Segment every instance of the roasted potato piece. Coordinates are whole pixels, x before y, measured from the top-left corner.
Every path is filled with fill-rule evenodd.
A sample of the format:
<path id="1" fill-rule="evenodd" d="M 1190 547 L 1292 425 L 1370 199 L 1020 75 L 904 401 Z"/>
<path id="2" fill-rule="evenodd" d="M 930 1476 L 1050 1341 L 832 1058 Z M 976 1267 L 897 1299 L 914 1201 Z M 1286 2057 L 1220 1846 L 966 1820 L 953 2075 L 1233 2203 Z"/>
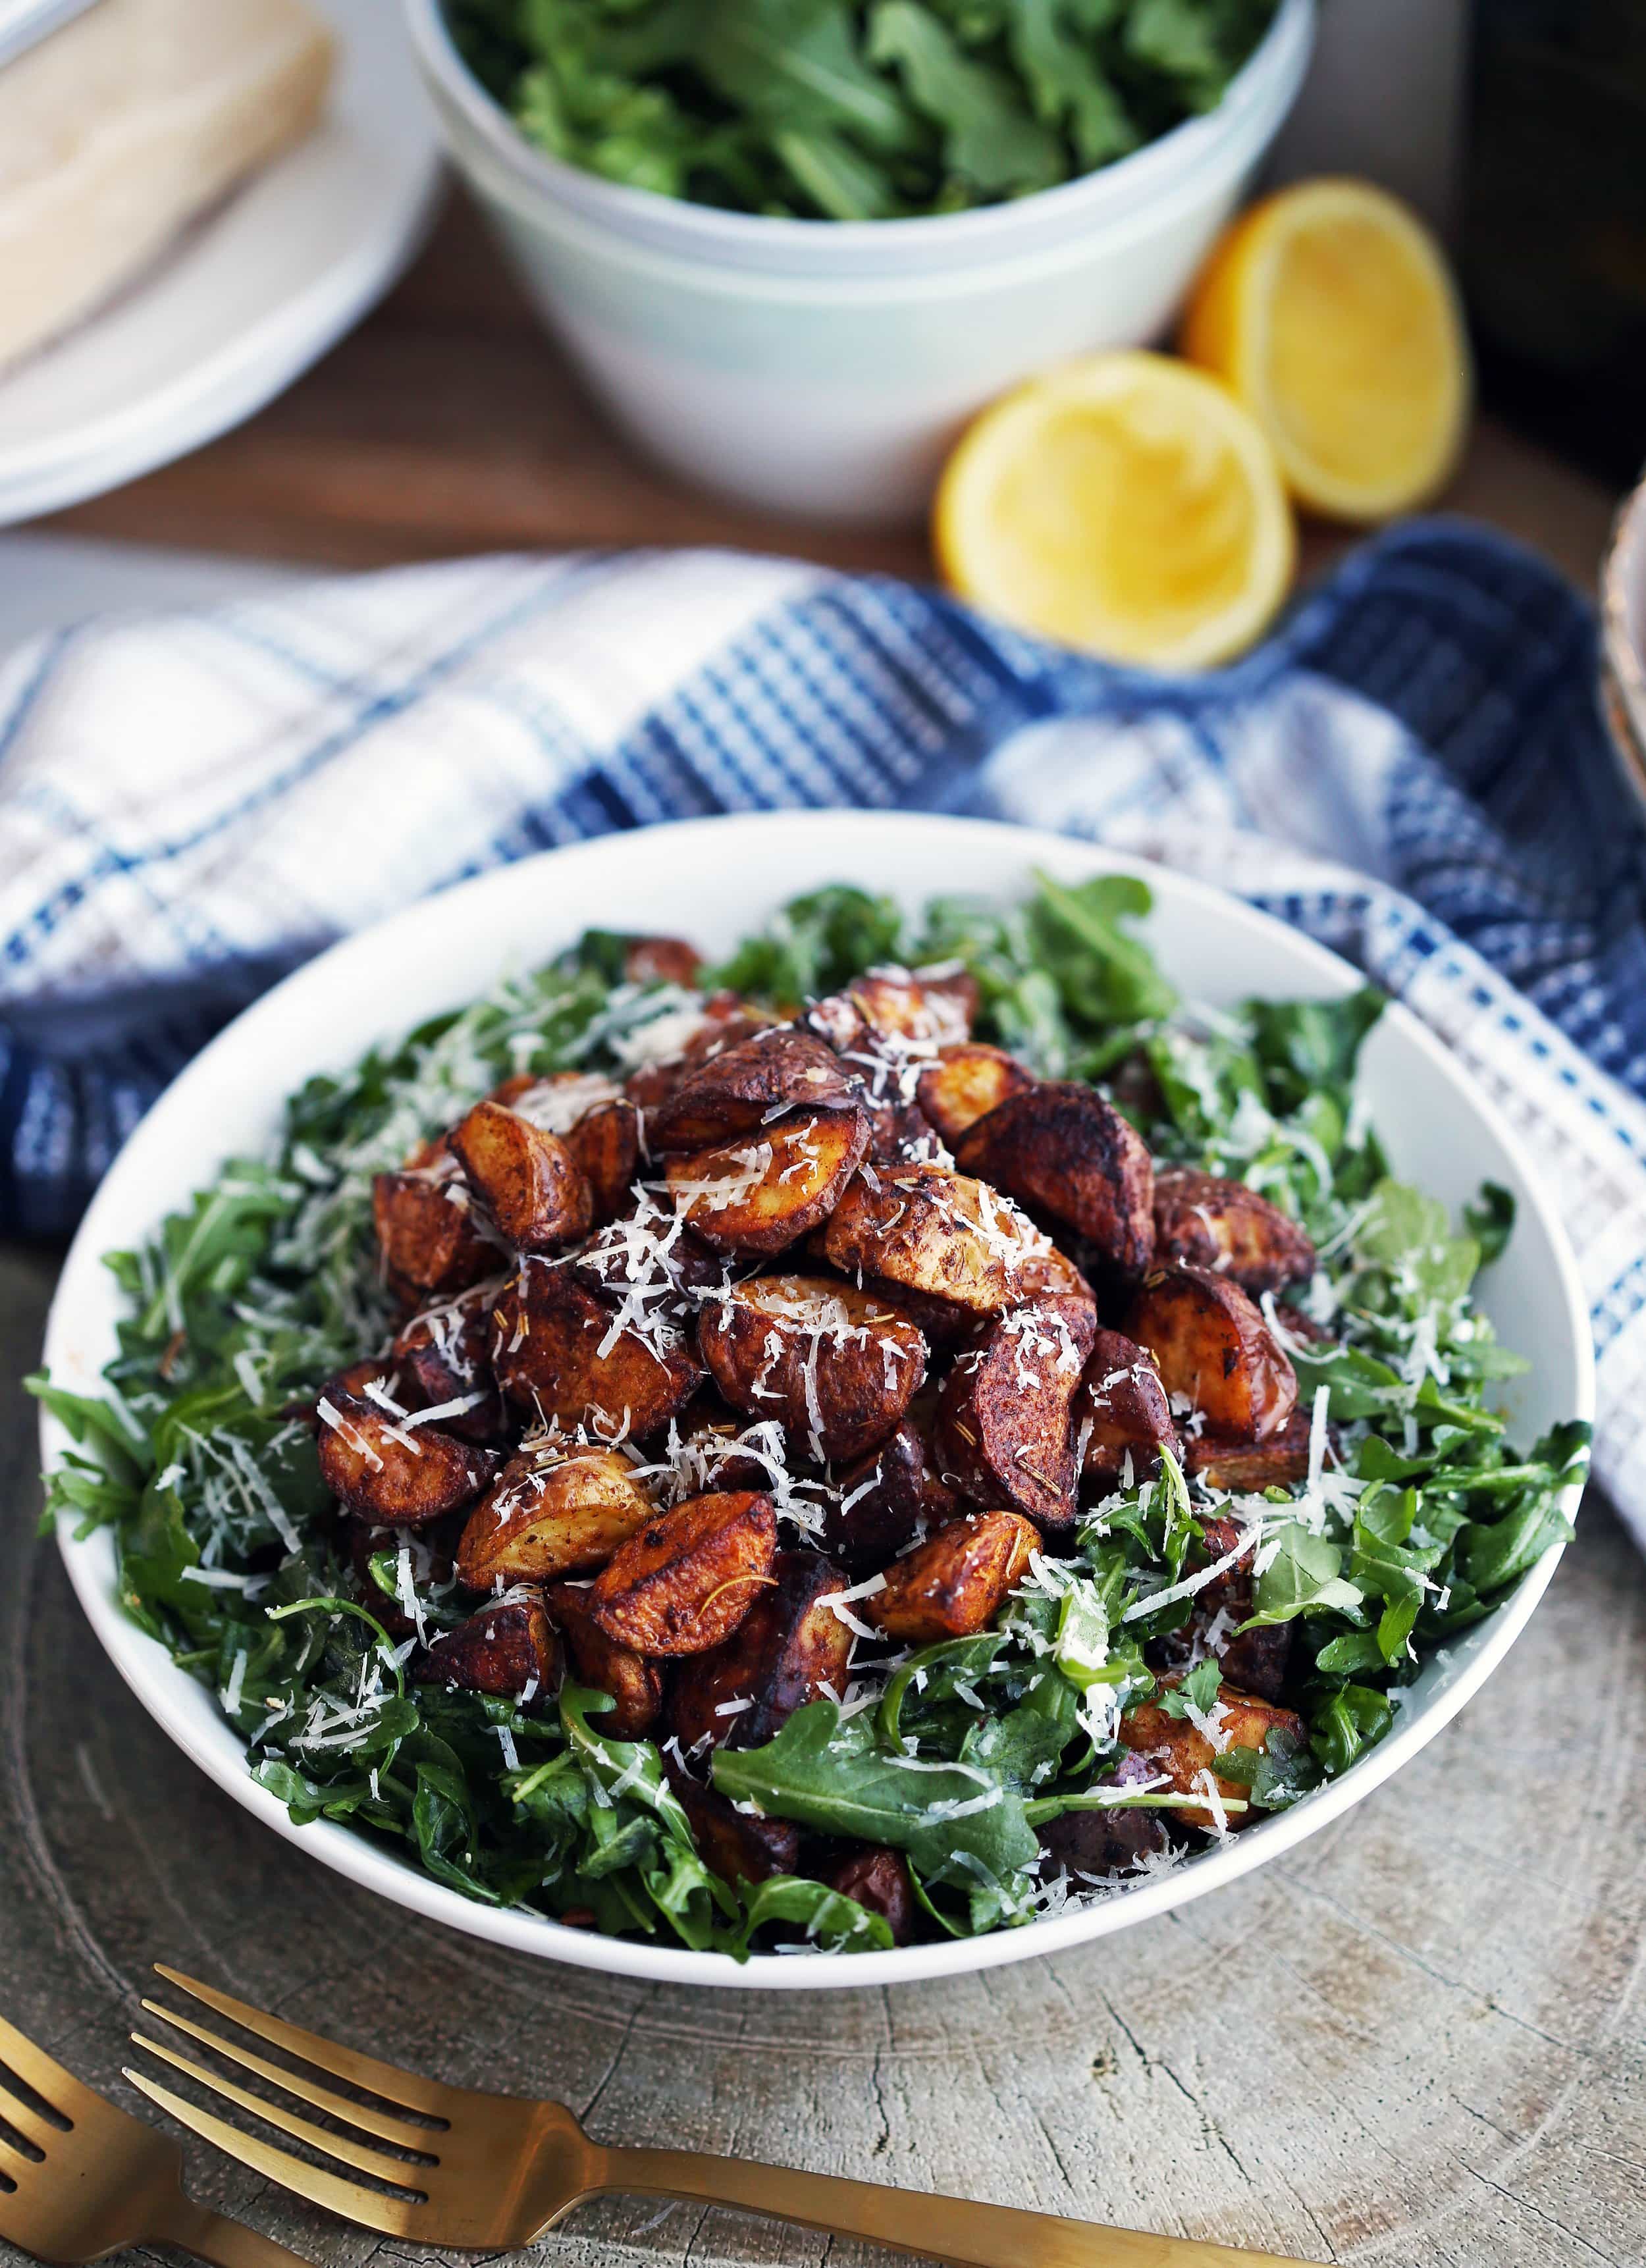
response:
<path id="1" fill-rule="evenodd" d="M 896 1947 L 911 1943 L 917 1929 L 918 1911 L 907 1865 L 902 1854 L 889 1846 L 865 1845 L 830 1867 L 823 1878 L 829 1887 L 886 1920 Z"/>
<path id="2" fill-rule="evenodd" d="M 578 1122 L 597 1107 L 623 1097 L 623 1090 L 616 1080 L 604 1072 L 565 1071 L 541 1073 L 515 1073 L 491 1091 L 489 1100 L 517 1112 L 546 1132 L 564 1137 Z"/>
<path id="3" fill-rule="evenodd" d="M 589 1186 L 562 1139 L 505 1106 L 489 1100 L 477 1103 L 454 1130 L 449 1140 L 469 1188 L 510 1244 L 525 1253 L 553 1252 L 586 1236 L 592 1223 L 593 1204 Z"/>
<path id="4" fill-rule="evenodd" d="M 754 1747 L 770 1740 L 794 1711 L 828 1690 L 838 1700 L 845 1693 L 853 1633 L 823 1601 L 845 1586 L 840 1571 L 816 1552 L 779 1551 L 771 1565 L 775 1587 L 762 1590 L 732 1636 L 708 1653 L 695 1655 L 675 1672 L 668 1705 L 669 1728 L 687 1751 L 705 1739 L 719 1746 Z"/>
<path id="5" fill-rule="evenodd" d="M 1041 1082 L 1008 1098 L 970 1128 L 955 1146 L 957 1165 L 1078 1233 L 1095 1259 L 1123 1278 L 1140 1278 L 1150 1265 L 1154 1241 L 1152 1160 L 1141 1140 L 1126 1119 L 1090 1087 L 1076 1082 Z"/>
<path id="6" fill-rule="evenodd" d="M 1172 1845 L 1165 1815 L 1149 1808 L 1116 1810 L 1077 1810 L 1067 1812 L 1045 1823 L 1037 1832 L 1043 1853 L 1042 1877 L 1048 1880 L 1065 1870 L 1076 1884 L 1105 1882 L 1133 1872 L 1142 1859 L 1165 1853 Z M 1149 1781 L 1156 1775 L 1144 1757 L 1126 1754 L 1114 1771 L 1096 1780 L 1095 1786 L 1121 1788 Z"/>
<path id="7" fill-rule="evenodd" d="M 1316 1267 L 1316 1248 L 1303 1228 L 1271 1202 L 1240 1182 L 1220 1178 L 1181 1166 L 1156 1169 L 1154 1198 L 1156 1263 L 1193 1266 L 1226 1274 L 1254 1297 L 1311 1276 Z"/>
<path id="8" fill-rule="evenodd" d="M 755 1417 L 774 1417 L 820 1461 L 858 1455 L 897 1425 L 925 1377 L 926 1349 L 919 1331 L 899 1310 L 849 1285 L 827 1278 L 787 1274 L 747 1279 L 703 1312 L 698 1325 L 698 1351 L 727 1402 Z"/>
<path id="9" fill-rule="evenodd" d="M 624 1081 L 624 1094 L 647 1112 L 661 1104 L 694 1069 L 717 1054 L 721 1054 L 772 1027 L 775 1018 L 734 994 L 721 991 L 705 999 L 696 1010 L 666 1019 L 664 1029 L 673 1040 L 672 1048 L 639 1064 Z"/>
<path id="10" fill-rule="evenodd" d="M 705 1653 L 729 1637 L 774 1579 L 771 1571 L 776 1550 L 776 1516 L 771 1497 L 756 1491 L 724 1491 L 691 1498 L 651 1522 L 624 1544 L 597 1578 L 588 1594 L 591 1617 L 608 1638 L 644 1654 L 664 1657 Z"/>
<path id="11" fill-rule="evenodd" d="M 1167 1395 L 1152 1355 L 1133 1341 L 1115 1331 L 1099 1330 L 1075 1402 L 1073 1421 L 1077 1455 L 1084 1477 L 1105 1484 L 1122 1480 L 1129 1455 L 1135 1478 L 1154 1472 L 1163 1447 L 1177 1454 L 1179 1446 Z"/>
<path id="12" fill-rule="evenodd" d="M 729 1881 L 762 1881 L 771 1876 L 793 1874 L 797 1870 L 801 1848 L 801 1830 L 791 1822 L 741 1813 L 728 1800 L 671 1764 L 668 1767 L 670 1785 L 685 1811 L 700 1858 L 710 1869 Z"/>
<path id="13" fill-rule="evenodd" d="M 999 1509 L 955 1521 L 886 1569 L 886 1587 L 861 1602 L 865 1616 L 889 1636 L 919 1646 L 985 1629 L 1026 1570 L 1040 1539 L 1035 1526 L 1017 1513 Z"/>
<path id="14" fill-rule="evenodd" d="M 327 1379 L 321 1387 L 311 1407 L 314 1430 L 320 1432 L 323 1422 L 318 1415 L 318 1403 L 324 1399 L 336 1403 L 344 1396 L 365 1397 L 368 1386 L 379 1386 L 398 1399 L 390 1382 L 396 1371 L 393 1358 L 368 1357 L 350 1364 Z"/>
<path id="15" fill-rule="evenodd" d="M 941 1048 L 936 1062 L 920 1072 L 917 1091 L 920 1108 L 942 1140 L 952 1146 L 978 1122 L 1013 1095 L 1035 1085 L 1034 1075 L 1003 1049 L 978 1042 L 969 1042 Z"/>
<path id="16" fill-rule="evenodd" d="M 1125 1748 L 1143 1757 L 1155 1774 L 1165 1774 L 1173 1791 L 1190 1795 L 1206 1788 L 1204 1775 L 1210 1773 L 1222 1800 L 1245 1800 L 1247 1789 L 1216 1775 L 1216 1756 L 1222 1752 L 1191 1719 L 1169 1716 L 1159 1704 L 1151 1701 L 1131 1711 L 1122 1719 L 1118 1734 Z M 1220 1733 L 1225 1746 L 1263 1749 L 1272 1734 L 1282 1729 L 1301 1742 L 1305 1734 L 1303 1720 L 1295 1712 L 1264 1701 L 1225 1683 L 1218 1697 L 1222 1709 Z M 1216 1818 L 1208 1805 L 1184 1807 L 1174 1815 L 1180 1823 L 1215 1832 Z M 1230 1815 L 1230 1827 L 1251 1823 L 1254 1815 L 1250 1810 Z M 1177 1680 L 1162 1681 L 1170 1689 Z"/>
<path id="17" fill-rule="evenodd" d="M 812 1003 L 801 1021 L 839 1054 L 873 1051 L 877 1042 L 889 1042 L 899 1051 L 964 1041 L 978 1000 L 975 981 L 959 968 L 919 973 L 889 966 L 871 969 L 853 979 L 841 991 Z"/>
<path id="18" fill-rule="evenodd" d="M 433 1637 L 413 1667 L 416 1679 L 534 1703 L 540 1702 L 558 1686 L 559 1660 L 555 1636 L 541 1601 L 534 1596 L 505 1598 L 483 1608 L 451 1631 Z"/>
<path id="19" fill-rule="evenodd" d="M 1185 1442 L 1186 1469 L 1199 1476 L 1209 1489 L 1231 1492 L 1253 1492 L 1273 1486 L 1288 1486 L 1306 1477 L 1309 1469 L 1311 1427 L 1310 1413 L 1295 1408 L 1282 1427 L 1269 1439 L 1258 1444 L 1228 1440 L 1207 1431 Z"/>
<path id="20" fill-rule="evenodd" d="M 764 1130 L 773 1117 L 788 1108 L 811 1113 L 852 1109 L 857 1101 L 852 1077 L 830 1048 L 808 1033 L 785 1025 L 766 1030 L 709 1058 L 691 1071 L 647 1118 L 649 1147 L 662 1153 L 703 1151 Z"/>
<path id="21" fill-rule="evenodd" d="M 486 1496 L 470 1513 L 458 1546 L 457 1568 L 461 1580 L 473 1589 L 489 1589 L 499 1582 L 537 1581 L 599 1568 L 655 1513 L 655 1505 L 634 1480 L 632 1464 L 616 1450 L 548 1448 L 521 1451 L 510 1460 Z"/>
<path id="22" fill-rule="evenodd" d="M 505 1430 L 504 1404 L 491 1367 L 491 1313 L 497 1286 L 484 1284 L 417 1313 L 403 1325 L 394 1344 L 392 1361 L 405 1374 L 424 1406 L 450 1410 L 437 1422 L 461 1439 L 483 1444 L 495 1442 Z M 450 1409 L 477 1395 L 471 1407 Z"/>
<path id="23" fill-rule="evenodd" d="M 609 1307 L 584 1286 L 568 1268 L 528 1259 L 498 1298 L 494 1310 L 492 1368 L 506 1397 L 520 1408 L 570 1430 L 587 1423 L 612 1439 L 623 1426 L 632 1438 L 643 1438 L 662 1426 L 688 1400 L 703 1375 L 687 1344 L 660 1327 L 647 1339 L 621 1323 Z"/>
<path id="24" fill-rule="evenodd" d="M 1079 1300 L 1067 1297 L 1013 1307 L 1000 1318 L 982 1347 L 956 1359 L 941 1393 L 933 1445 L 943 1480 L 986 1509 L 1008 1505 L 1046 1528 L 1067 1527 L 1075 1518 L 1075 1454 L 1071 1434 L 1071 1410 L 1096 1333 L 1093 1310 Z"/>
<path id="25" fill-rule="evenodd" d="M 572 1264 L 574 1273 L 591 1289 L 606 1292 L 611 1300 L 637 1309 L 647 1317 L 683 1324 L 693 1314 L 699 1294 L 724 1287 L 730 1280 L 728 1261 L 689 1228 L 672 1206 L 661 1205 L 648 1189 L 640 1189 L 616 1218 L 602 1226 Z"/>
<path id="26" fill-rule="evenodd" d="M 1264 1442 L 1280 1432 L 1292 1414 L 1297 1397 L 1296 1374 L 1249 1296 L 1226 1277 L 1192 1268 L 1160 1270 L 1149 1278 L 1133 1301 L 1124 1323 L 1125 1334 L 1152 1352 L 1169 1395 L 1203 1413 L 1207 1426 L 1233 1441 Z"/>
<path id="27" fill-rule="evenodd" d="M 493 1452 L 458 1440 L 432 1425 L 416 1426 L 362 1396 L 339 1392 L 335 1399 L 323 1394 L 315 1406 L 322 1425 L 318 1440 L 319 1467 L 326 1484 L 348 1509 L 375 1524 L 419 1528 L 471 1501 L 495 1475 L 500 1461 Z"/>
<path id="28" fill-rule="evenodd" d="M 876 1094 L 866 1080 L 861 1100 L 869 1121 L 868 1161 L 876 1167 L 894 1167 L 911 1163 L 949 1164 L 948 1153 L 918 1102 L 892 1094 Z"/>
<path id="29" fill-rule="evenodd" d="M 595 1719 L 597 1729 L 618 1740 L 631 1741 L 645 1737 L 655 1724 L 661 1711 L 664 1690 L 662 1675 L 658 1667 L 628 1648 L 614 1644 L 595 1626 L 588 1609 L 587 1587 L 564 1581 L 551 1586 L 544 1595 L 548 1609 L 561 1634 L 576 1682 L 612 1696 L 616 1706 Z"/>
<path id="30" fill-rule="evenodd" d="M 463 1290 L 495 1270 L 500 1263 L 498 1248 L 483 1233 L 473 1211 L 469 1192 L 455 1158 L 444 1151 L 433 1164 L 376 1174 L 373 1190 L 374 1224 L 386 1274 L 412 1294 L 450 1293 Z"/>
<path id="31" fill-rule="evenodd" d="M 909 1544 L 960 1514 L 960 1501 L 933 1469 L 923 1439 L 913 1425 L 905 1423 L 839 1476 L 839 1500 L 825 1510 L 821 1535 L 824 1549 L 855 1570 L 881 1565 Z"/>
<path id="32" fill-rule="evenodd" d="M 1239 1557 L 1195 1593 L 1191 1623 L 1152 1643 L 1148 1655 L 1151 1665 L 1180 1671 L 1209 1652 L 1218 1660 L 1222 1675 L 1231 1686 L 1273 1703 L 1281 1699 L 1291 1656 L 1295 1626 L 1291 1624 L 1242 1629 L 1254 1609 L 1256 1534 L 1230 1516 L 1210 1518 L 1200 1514 L 1203 1541 L 1192 1555 L 1192 1567 L 1205 1568 L 1239 1550 Z"/>
<path id="33" fill-rule="evenodd" d="M 860 1278 L 861 1290 L 899 1308 L 917 1326 L 933 1353 L 950 1353 L 976 1344 L 989 1328 L 989 1315 L 868 1272 Z M 809 1248 L 826 1259 L 823 1244 L 826 1231 L 813 1239 Z"/>
<path id="34" fill-rule="evenodd" d="M 624 960 L 624 980 L 632 983 L 668 983 L 689 989 L 695 985 L 703 957 L 688 941 L 667 936 L 638 935 L 626 939 Z"/>
<path id="35" fill-rule="evenodd" d="M 635 1105 L 623 1098 L 597 1106 L 579 1119 L 564 1138 L 565 1145 L 590 1188 L 593 1225 L 604 1226 L 622 1212 L 630 1202 L 631 1189 L 640 1165 L 639 1114 Z"/>
<path id="36" fill-rule="evenodd" d="M 982 1315 L 993 1315 L 1015 1301 L 1022 1264 L 1045 1248 L 1045 1241 L 1013 1206 L 984 1184 L 939 1167 L 914 1166 L 861 1174 L 849 1185 L 830 1218 L 823 1247 L 830 1263 L 849 1277 L 867 1274 Z"/>
<path id="37" fill-rule="evenodd" d="M 830 1215 L 866 1152 L 868 1137 L 867 1113 L 857 1109 L 789 1118 L 740 1142 L 668 1159 L 667 1178 L 679 1212 L 701 1239 L 717 1249 L 760 1256 L 775 1254 L 801 1238 Z"/>

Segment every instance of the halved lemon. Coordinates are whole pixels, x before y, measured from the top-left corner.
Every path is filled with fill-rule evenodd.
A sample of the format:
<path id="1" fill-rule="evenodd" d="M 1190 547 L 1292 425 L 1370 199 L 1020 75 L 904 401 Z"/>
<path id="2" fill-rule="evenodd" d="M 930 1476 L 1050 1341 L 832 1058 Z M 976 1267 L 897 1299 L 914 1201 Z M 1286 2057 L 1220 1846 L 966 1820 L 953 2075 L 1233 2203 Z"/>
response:
<path id="1" fill-rule="evenodd" d="M 1378 522 L 1428 500 L 1447 481 L 1464 442 L 1472 392 L 1470 357 L 1457 297 L 1440 247 L 1421 221 L 1395 197 L 1355 179 L 1324 179 L 1295 184 L 1257 204 L 1228 231 L 1202 271 L 1190 302 L 1181 343 L 1190 360 L 1223 378 L 1257 418 L 1272 441 L 1292 494 L 1307 507 L 1358 525 Z"/>
<path id="2" fill-rule="evenodd" d="M 1269 622 L 1289 588 L 1295 552 L 1294 524 L 1272 450 L 1256 424 L 1222 384 L 1163 355 L 1120 350 L 1069 363 L 1018 387 L 980 415 L 960 440 L 943 473 L 934 504 L 934 542 L 941 573 L 958 594 L 1015 626 L 1109 659 L 1170 670 L 1207 666 L 1243 651 Z"/>

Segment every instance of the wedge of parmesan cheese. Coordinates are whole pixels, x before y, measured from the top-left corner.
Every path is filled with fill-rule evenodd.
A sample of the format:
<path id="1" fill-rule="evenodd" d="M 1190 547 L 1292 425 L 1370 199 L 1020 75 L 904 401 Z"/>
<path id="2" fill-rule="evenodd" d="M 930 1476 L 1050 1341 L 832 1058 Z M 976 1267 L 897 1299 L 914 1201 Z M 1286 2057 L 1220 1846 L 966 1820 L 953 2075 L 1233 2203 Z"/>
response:
<path id="1" fill-rule="evenodd" d="M 104 0 L 0 71 L 0 369 L 59 335 L 136 275 L 194 217 L 314 125 L 330 77 L 330 35 L 303 0 Z"/>

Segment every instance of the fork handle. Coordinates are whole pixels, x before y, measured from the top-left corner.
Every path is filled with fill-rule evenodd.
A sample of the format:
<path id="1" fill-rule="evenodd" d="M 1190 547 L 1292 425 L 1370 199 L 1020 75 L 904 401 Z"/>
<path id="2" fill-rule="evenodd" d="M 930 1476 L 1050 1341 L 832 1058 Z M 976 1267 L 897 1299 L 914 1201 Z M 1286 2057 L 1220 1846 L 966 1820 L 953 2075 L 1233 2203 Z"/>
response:
<path id="1" fill-rule="evenodd" d="M 173 2245 L 216 2268 L 313 2268 L 299 2256 L 233 2219 L 181 2195 L 174 2213 L 168 2214 L 165 2227 L 151 2233 L 154 2239 Z"/>
<path id="2" fill-rule="evenodd" d="M 668 2196 L 743 2209 L 838 2235 L 854 2236 L 964 2268 L 1300 2268 L 1273 2255 L 1118 2228 L 1037 2213 L 685 2151 L 622 2148 L 602 2151 L 594 2190 Z"/>

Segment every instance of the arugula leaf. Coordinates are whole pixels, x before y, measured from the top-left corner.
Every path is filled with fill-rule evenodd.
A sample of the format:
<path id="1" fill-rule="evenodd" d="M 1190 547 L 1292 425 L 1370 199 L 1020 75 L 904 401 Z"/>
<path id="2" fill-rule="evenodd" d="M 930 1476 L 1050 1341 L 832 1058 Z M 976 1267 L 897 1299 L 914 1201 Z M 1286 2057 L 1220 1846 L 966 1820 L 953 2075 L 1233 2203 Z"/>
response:
<path id="1" fill-rule="evenodd" d="M 1205 1714 L 1216 1704 L 1222 1680 L 1217 1659 L 1209 1657 L 1185 1674 L 1177 1685 L 1163 1694 L 1160 1705 L 1165 1715 L 1187 1720 L 1192 1709 Z"/>
<path id="2" fill-rule="evenodd" d="M 1285 1624 L 1302 1615 L 1330 1610 L 1351 1615 L 1361 1608 L 1362 1594 L 1354 1583 L 1341 1577 L 1343 1552 L 1328 1537 L 1316 1534 L 1299 1521 L 1286 1521 L 1269 1539 L 1279 1548 L 1258 1578 L 1254 1589 L 1254 1613 L 1240 1626 L 1243 1631 Z"/>
<path id="3" fill-rule="evenodd" d="M 968 56 L 930 10 L 915 0 L 875 0 L 870 10 L 867 52 L 872 61 L 897 67 L 912 104 L 943 130 L 945 166 L 986 196 L 1017 195 L 1050 186 L 1066 176 L 1067 166 L 1056 136 L 1026 110 L 1017 89 L 1007 73 Z"/>

